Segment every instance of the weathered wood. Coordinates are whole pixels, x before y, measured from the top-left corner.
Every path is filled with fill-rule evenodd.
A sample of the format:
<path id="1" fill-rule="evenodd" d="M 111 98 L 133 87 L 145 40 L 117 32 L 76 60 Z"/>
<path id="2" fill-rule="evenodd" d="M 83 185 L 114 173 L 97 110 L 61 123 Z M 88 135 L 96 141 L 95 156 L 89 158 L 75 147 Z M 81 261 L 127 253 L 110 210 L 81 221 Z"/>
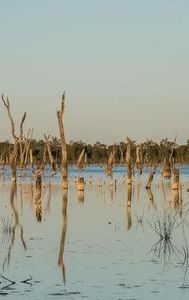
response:
<path id="1" fill-rule="evenodd" d="M 52 175 L 53 177 L 56 173 L 56 164 L 52 155 L 50 147 L 49 137 L 47 137 L 44 133 L 44 136 L 46 143 L 48 153 L 51 166 L 52 170 Z"/>
<path id="2" fill-rule="evenodd" d="M 79 170 L 82 170 L 85 166 L 85 156 L 86 152 L 85 148 L 83 149 L 82 150 L 80 154 L 76 164 Z"/>
<path id="3" fill-rule="evenodd" d="M 84 177 L 79 177 L 77 181 L 77 187 L 78 191 L 84 191 L 85 184 L 84 179 Z"/>
<path id="4" fill-rule="evenodd" d="M 132 168 L 131 153 L 131 141 L 129 137 L 127 137 L 126 142 L 127 146 L 126 155 L 127 173 L 127 184 L 130 185 L 132 184 Z"/>
<path id="5" fill-rule="evenodd" d="M 170 179 L 171 177 L 171 166 L 169 161 L 167 160 L 165 160 L 163 168 L 163 177 L 166 179 Z"/>
<path id="6" fill-rule="evenodd" d="M 112 150 L 110 153 L 107 163 L 105 170 L 106 177 L 107 176 L 111 176 L 112 179 L 113 177 L 113 172 L 112 168 L 113 168 L 115 153 L 114 148 L 114 146 Z"/>
<path id="7" fill-rule="evenodd" d="M 62 96 L 62 98 L 61 107 L 59 111 L 57 111 L 57 115 L 59 131 L 61 144 L 61 150 L 62 156 L 61 165 L 61 169 L 62 183 L 64 189 L 68 188 L 68 164 L 67 153 L 67 149 L 65 135 L 63 123 L 63 115 L 65 107 L 65 92 Z"/>
<path id="8" fill-rule="evenodd" d="M 156 166 L 157 168 L 156 164 L 154 167 L 154 171 L 153 169 L 150 173 L 146 187 L 146 189 L 151 189 L 151 186 L 155 172 L 156 172 Z"/>
<path id="9" fill-rule="evenodd" d="M 137 145 L 136 148 L 136 169 L 139 170 L 140 174 L 142 174 L 142 151 L 141 147 L 142 147 L 141 145 Z"/>
<path id="10" fill-rule="evenodd" d="M 6 109 L 10 123 L 11 127 L 11 133 L 14 140 L 14 146 L 12 151 L 10 152 L 9 157 L 11 172 L 11 179 L 12 181 L 16 181 L 17 170 L 18 158 L 18 143 L 20 147 L 20 157 L 23 158 L 23 147 L 22 143 L 23 135 L 23 125 L 26 118 L 26 114 L 25 112 L 21 120 L 20 127 L 20 134 L 18 137 L 15 133 L 15 129 L 14 122 L 11 111 L 10 107 L 10 103 L 8 97 L 5 99 L 4 95 L 2 93 L 2 101 Z"/>

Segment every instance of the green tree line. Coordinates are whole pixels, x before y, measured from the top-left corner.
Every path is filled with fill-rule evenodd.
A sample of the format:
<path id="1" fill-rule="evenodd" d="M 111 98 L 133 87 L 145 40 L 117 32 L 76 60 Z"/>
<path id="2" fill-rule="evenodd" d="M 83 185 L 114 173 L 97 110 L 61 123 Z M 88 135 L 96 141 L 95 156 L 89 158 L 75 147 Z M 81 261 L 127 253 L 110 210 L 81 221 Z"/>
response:
<path id="1" fill-rule="evenodd" d="M 114 149 L 114 162 L 116 165 L 125 164 L 126 144 L 125 142 L 121 142 L 110 145 L 106 145 L 98 141 L 93 144 L 88 144 L 81 141 L 72 141 L 67 144 L 68 158 L 69 164 L 75 164 L 82 150 L 85 149 L 87 160 L 87 164 L 96 164 L 100 165 L 106 164 L 111 151 Z M 172 153 L 172 157 L 175 163 L 184 164 L 189 164 L 189 140 L 187 140 L 186 144 L 180 145 L 165 138 L 158 143 L 153 141 L 154 140 L 148 139 L 140 144 L 141 148 L 143 164 L 147 164 L 162 163 L 165 159 L 169 159 L 170 154 Z M 39 161 L 43 159 L 43 155 L 46 144 L 44 140 L 38 140 L 32 139 L 30 146 L 32 148 L 34 161 Z M 60 141 L 57 137 L 52 137 L 50 143 L 51 152 L 55 161 L 55 162 L 59 163 L 61 158 L 61 150 Z M 10 147 L 13 146 L 8 141 L 0 142 L 0 157 L 5 156 L 5 154 L 9 152 Z M 136 157 L 136 148 L 137 144 L 136 141 L 132 141 L 132 146 L 131 155 L 133 164 L 135 163 Z M 48 163 L 48 153 L 45 154 L 47 163 Z"/>

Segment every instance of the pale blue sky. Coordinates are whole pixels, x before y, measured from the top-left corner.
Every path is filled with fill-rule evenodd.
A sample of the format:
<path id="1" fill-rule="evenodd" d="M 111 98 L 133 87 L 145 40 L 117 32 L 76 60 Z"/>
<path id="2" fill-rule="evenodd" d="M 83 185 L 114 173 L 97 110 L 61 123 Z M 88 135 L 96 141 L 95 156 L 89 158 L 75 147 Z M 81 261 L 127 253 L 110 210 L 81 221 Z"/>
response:
<path id="1" fill-rule="evenodd" d="M 57 135 L 56 109 L 59 107 L 61 94 L 65 88 L 67 97 L 65 117 L 67 139 L 81 139 L 88 142 L 94 142 L 98 140 L 107 143 L 117 142 L 124 139 L 128 135 L 137 140 L 143 140 L 149 138 L 159 139 L 166 136 L 173 139 L 177 132 L 180 142 L 189 138 L 188 122 L 189 104 L 189 0 L 183 0 L 66 0 L 0 0 L 0 92 L 10 96 L 14 118 L 18 121 L 24 111 L 28 113 L 27 126 L 34 128 L 36 137 L 42 137 L 43 133 Z M 9 124 L 2 105 L 0 109 L 0 139 L 10 138 L 8 131 Z"/>

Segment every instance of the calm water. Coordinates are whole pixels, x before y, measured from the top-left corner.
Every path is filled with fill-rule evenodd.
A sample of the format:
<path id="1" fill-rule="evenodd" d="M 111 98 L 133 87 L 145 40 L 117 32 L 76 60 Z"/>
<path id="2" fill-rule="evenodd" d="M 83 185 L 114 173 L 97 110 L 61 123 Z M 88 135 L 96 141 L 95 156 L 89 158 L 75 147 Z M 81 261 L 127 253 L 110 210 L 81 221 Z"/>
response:
<path id="1" fill-rule="evenodd" d="M 148 176 L 147 170 L 142 176 L 136 175 L 130 192 L 124 180 L 125 168 L 115 168 L 114 177 L 117 183 L 116 187 L 110 188 L 109 179 L 105 177 L 103 169 L 92 167 L 79 174 L 85 177 L 86 184 L 84 194 L 78 194 L 74 181 L 74 177 L 79 175 L 76 169 L 70 169 L 70 177 L 68 194 L 62 193 L 59 174 L 52 178 L 48 177 L 48 170 L 43 178 L 43 189 L 41 201 L 36 204 L 29 172 L 24 179 L 19 178 L 15 192 L 9 181 L 9 170 L 6 171 L 6 180 L 0 179 L 0 224 L 1 240 L 0 263 L 0 295 L 6 299 L 122 299 L 189 299 L 189 257 L 187 250 L 189 219 L 187 212 L 187 207 L 189 200 L 187 189 L 189 181 L 189 168 L 181 168 L 181 188 L 179 194 L 173 193 L 170 181 L 162 181 L 159 170 L 155 176 L 151 191 L 147 192 L 145 186 Z M 165 214 L 176 220 L 170 241 L 159 242 L 159 236 L 155 232 L 152 227 L 156 221 L 163 222 Z M 7 279 L 16 282 L 11 283 Z"/>

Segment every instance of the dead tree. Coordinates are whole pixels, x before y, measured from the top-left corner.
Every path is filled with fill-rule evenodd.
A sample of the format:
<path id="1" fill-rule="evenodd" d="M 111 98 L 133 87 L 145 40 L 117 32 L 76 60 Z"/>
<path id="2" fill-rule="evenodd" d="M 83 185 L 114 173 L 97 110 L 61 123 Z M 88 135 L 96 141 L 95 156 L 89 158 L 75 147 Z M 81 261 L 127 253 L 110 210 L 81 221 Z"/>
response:
<path id="1" fill-rule="evenodd" d="M 112 169 L 113 167 L 115 154 L 114 147 L 113 147 L 112 151 L 110 153 L 107 163 L 105 170 L 106 177 L 107 176 L 111 176 L 111 178 L 113 177 L 113 173 Z"/>
<path id="2" fill-rule="evenodd" d="M 68 187 L 68 166 L 67 149 L 65 135 L 63 123 L 63 115 L 65 107 L 65 91 L 62 96 L 62 98 L 61 107 L 59 111 L 57 111 L 57 115 L 59 131 L 60 136 L 61 148 L 61 152 L 62 156 L 61 161 L 61 168 L 62 184 L 63 188 L 67 189 Z"/>
<path id="3" fill-rule="evenodd" d="M 86 154 L 85 147 L 81 152 L 77 161 L 77 166 L 80 171 L 85 167 L 85 152 Z M 78 180 L 77 181 L 77 187 L 78 191 L 84 191 L 85 184 L 84 179 L 84 177 L 79 176 Z"/>
<path id="4" fill-rule="evenodd" d="M 45 135 L 44 135 L 46 143 L 47 150 L 49 157 L 50 162 L 52 170 L 52 176 L 53 176 L 55 175 L 57 170 L 56 169 L 56 164 L 54 160 L 53 156 L 51 152 L 50 146 L 49 135 L 48 137 Z"/>
<path id="5" fill-rule="evenodd" d="M 127 172 L 127 178 L 128 176 L 127 181 L 128 185 L 132 184 L 132 168 L 131 153 L 131 141 L 129 137 L 127 137 L 126 141 L 127 145 L 126 156 Z"/>
<path id="6" fill-rule="evenodd" d="M 81 152 L 78 159 L 76 164 L 79 170 L 82 170 L 85 166 L 86 163 L 85 160 L 86 157 L 85 156 L 86 152 L 85 147 Z"/>
<path id="7" fill-rule="evenodd" d="M 163 177 L 166 179 L 170 179 L 171 177 L 171 168 L 170 161 L 166 159 L 164 160 L 163 173 Z"/>
<path id="8" fill-rule="evenodd" d="M 22 146 L 23 128 L 23 124 L 26 118 L 26 114 L 25 112 L 21 120 L 20 127 L 20 136 L 16 136 L 15 131 L 14 121 L 11 113 L 9 100 L 7 96 L 5 100 L 3 93 L 2 96 L 2 101 L 6 109 L 10 123 L 11 127 L 11 133 L 14 140 L 14 145 L 10 152 L 9 160 L 11 171 L 11 179 L 12 181 L 16 181 L 17 168 L 18 160 L 18 153 L 20 149 L 20 157 L 22 154 Z M 20 146 L 20 148 L 18 151 L 18 146 Z"/>
<path id="9" fill-rule="evenodd" d="M 177 137 L 175 137 L 174 141 L 171 148 L 171 152 L 168 158 L 165 158 L 164 162 L 163 173 L 163 177 L 166 179 L 170 179 L 171 177 L 171 168 L 173 168 L 173 156 L 174 150 L 176 143 L 176 141 Z"/>
<path id="10" fill-rule="evenodd" d="M 136 169 L 139 170 L 140 174 L 142 174 L 142 152 L 141 145 L 137 145 L 136 148 Z"/>

